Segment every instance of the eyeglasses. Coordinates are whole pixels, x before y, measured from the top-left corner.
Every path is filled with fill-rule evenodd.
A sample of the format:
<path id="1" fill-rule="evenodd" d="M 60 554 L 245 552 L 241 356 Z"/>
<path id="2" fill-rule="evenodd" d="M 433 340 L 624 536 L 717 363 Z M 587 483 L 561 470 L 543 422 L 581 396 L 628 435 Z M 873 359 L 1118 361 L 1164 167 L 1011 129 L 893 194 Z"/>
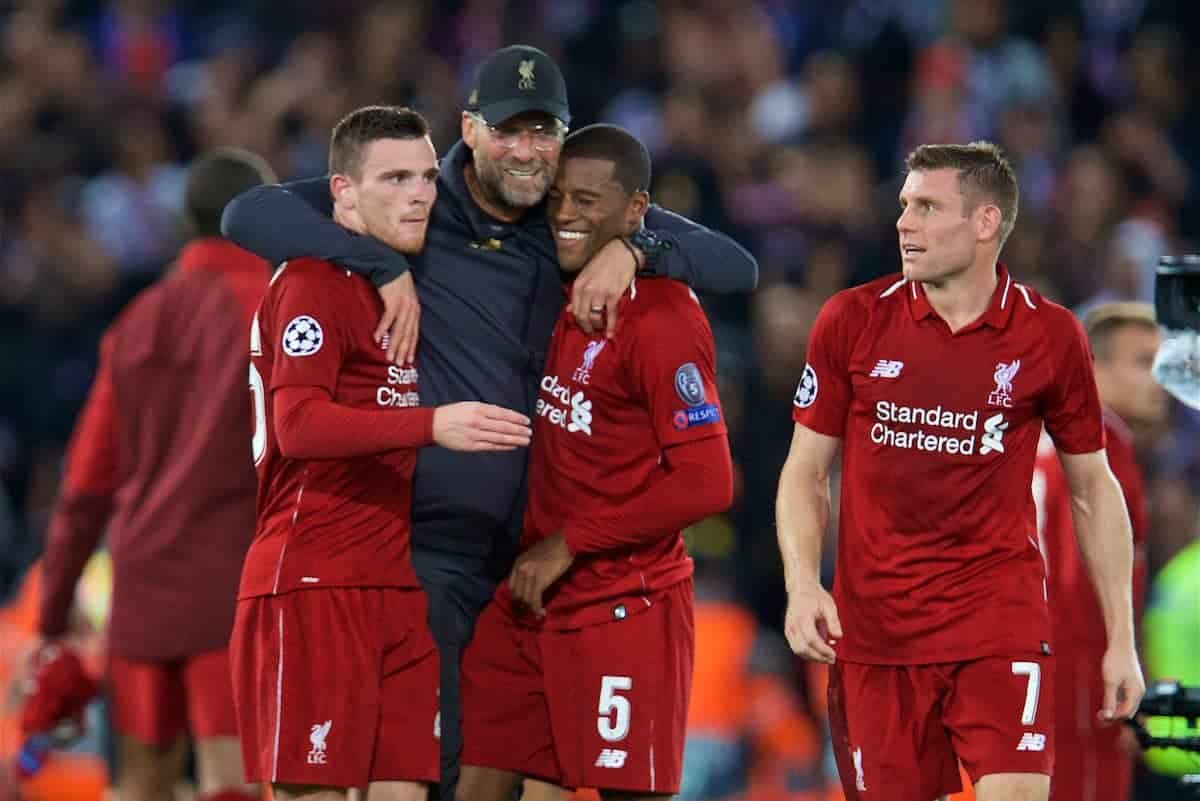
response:
<path id="1" fill-rule="evenodd" d="M 499 147 L 506 150 L 514 149 L 524 135 L 529 134 L 534 149 L 541 152 L 551 151 L 562 145 L 567 129 L 561 121 L 555 120 L 550 123 L 523 126 L 503 124 L 499 126 L 494 126 L 486 122 L 481 115 L 471 114 L 472 118 L 487 129 L 493 142 Z"/>

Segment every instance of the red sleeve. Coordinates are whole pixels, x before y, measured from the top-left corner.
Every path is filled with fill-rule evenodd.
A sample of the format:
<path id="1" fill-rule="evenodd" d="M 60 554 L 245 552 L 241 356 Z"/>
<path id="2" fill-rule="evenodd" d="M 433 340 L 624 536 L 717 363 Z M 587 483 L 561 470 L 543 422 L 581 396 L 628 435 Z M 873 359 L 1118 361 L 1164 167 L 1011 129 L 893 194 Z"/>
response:
<path id="1" fill-rule="evenodd" d="M 353 408 L 335 403 L 325 390 L 315 387 L 282 387 L 273 392 L 273 420 L 280 452 L 288 459 L 341 459 L 372 455 L 402 449 L 423 447 L 433 443 L 433 408 L 394 409 L 383 411 Z"/>
<path id="2" fill-rule="evenodd" d="M 643 312 L 633 323 L 638 328 L 624 355 L 630 368 L 633 394 L 644 403 L 660 447 L 665 448 L 699 439 L 726 435 L 726 430 L 716 386 L 715 348 L 711 331 L 703 310 L 691 292 L 680 284 L 676 287 L 655 287 L 654 291 L 663 293 L 653 300 L 662 302 Z"/>
<path id="3" fill-rule="evenodd" d="M 816 319 L 808 340 L 805 367 L 793 400 L 793 420 L 818 433 L 836 437 L 843 437 L 852 397 L 852 389 L 849 370 L 849 356 L 852 345 L 851 326 L 847 325 L 850 294 L 843 292 L 835 295 L 824 305 Z M 856 323 L 860 329 L 865 322 L 859 319 Z"/>
<path id="4" fill-rule="evenodd" d="M 354 341 L 351 331 L 354 310 L 347 307 L 345 287 L 332 284 L 337 275 L 323 265 L 306 265 L 300 269 L 282 274 L 272 305 L 271 316 L 275 338 L 268 391 L 289 386 L 322 387 L 331 398 L 335 392 L 342 364 Z"/>
<path id="5" fill-rule="evenodd" d="M 1067 311 L 1061 310 L 1067 323 L 1061 333 L 1051 335 L 1061 342 L 1059 367 L 1049 388 L 1043 413 L 1046 429 L 1060 451 L 1070 454 L 1091 453 L 1105 448 L 1105 437 L 1101 405 L 1094 375 L 1092 353 L 1082 326 L 1078 320 Z"/>
<path id="6" fill-rule="evenodd" d="M 40 633 L 48 637 L 58 636 L 66 632 L 76 584 L 88 560 L 97 546 L 113 508 L 114 496 L 119 484 L 116 421 L 117 414 L 112 383 L 112 333 L 102 339 L 98 370 L 88 398 L 73 431 L 65 458 L 65 471 L 46 535 L 38 626 Z"/>
<path id="7" fill-rule="evenodd" d="M 602 514 L 568 524 L 563 531 L 568 548 L 573 554 L 592 553 L 642 544 L 651 539 L 674 534 L 692 523 L 726 510 L 732 502 L 733 483 L 731 458 L 727 438 L 722 436 L 698 439 L 669 448 L 664 455 L 664 470 L 640 493 L 631 500 Z"/>

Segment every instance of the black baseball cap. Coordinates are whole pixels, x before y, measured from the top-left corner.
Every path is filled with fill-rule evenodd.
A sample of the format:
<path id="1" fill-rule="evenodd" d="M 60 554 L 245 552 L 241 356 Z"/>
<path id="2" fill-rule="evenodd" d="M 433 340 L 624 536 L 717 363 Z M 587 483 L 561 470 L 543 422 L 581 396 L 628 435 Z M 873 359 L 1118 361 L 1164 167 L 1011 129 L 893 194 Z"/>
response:
<path id="1" fill-rule="evenodd" d="M 478 70 L 476 83 L 468 98 L 467 109 L 480 114 L 489 125 L 496 125 L 516 115 L 529 111 L 543 111 L 569 125 L 570 117 L 565 81 L 559 68 L 552 58 L 542 50 L 526 45 L 512 45 L 497 50 L 486 59 Z"/>

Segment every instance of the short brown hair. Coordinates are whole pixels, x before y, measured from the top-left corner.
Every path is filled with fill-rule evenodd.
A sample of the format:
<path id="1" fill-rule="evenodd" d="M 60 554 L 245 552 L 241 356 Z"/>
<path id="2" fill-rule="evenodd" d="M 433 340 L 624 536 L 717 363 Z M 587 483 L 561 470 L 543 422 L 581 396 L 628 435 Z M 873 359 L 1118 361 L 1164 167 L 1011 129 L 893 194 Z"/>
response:
<path id="1" fill-rule="evenodd" d="M 366 106 L 354 110 L 340 120 L 333 129 L 329 151 L 329 170 L 331 174 L 344 174 L 357 181 L 361 176 L 364 147 L 371 142 L 382 139 L 418 139 L 429 135 L 429 125 L 420 113 L 407 107 L 395 106 Z"/>
<path id="2" fill-rule="evenodd" d="M 196 237 L 221 237 L 220 223 L 225 206 L 237 196 L 258 185 L 276 182 L 276 176 L 266 161 L 252 152 L 234 148 L 222 147 L 209 151 L 197 158 L 188 171 L 184 194 L 185 212 Z"/>
<path id="3" fill-rule="evenodd" d="M 958 171 L 960 190 L 964 197 L 964 211 L 969 214 L 984 196 L 1001 210 L 1000 242 L 1002 246 L 1012 231 L 1017 218 L 1019 202 L 1019 189 L 1015 173 L 1011 164 L 998 145 L 984 141 L 978 141 L 965 145 L 949 144 L 921 145 L 907 156 L 905 163 L 908 172 L 953 169 Z"/>
<path id="4" fill-rule="evenodd" d="M 1153 306 L 1149 303 L 1129 301 L 1103 303 L 1095 307 L 1085 316 L 1084 326 L 1095 357 L 1099 361 L 1105 361 L 1111 358 L 1111 344 L 1113 336 L 1116 332 L 1128 326 L 1136 326 L 1154 330 L 1158 327 Z"/>

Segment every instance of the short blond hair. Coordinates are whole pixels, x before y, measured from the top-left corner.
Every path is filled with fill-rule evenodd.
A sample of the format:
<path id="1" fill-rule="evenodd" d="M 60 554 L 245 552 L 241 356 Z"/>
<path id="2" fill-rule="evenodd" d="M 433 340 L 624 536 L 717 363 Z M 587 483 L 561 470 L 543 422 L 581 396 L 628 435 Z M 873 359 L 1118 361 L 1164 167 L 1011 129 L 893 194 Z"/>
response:
<path id="1" fill-rule="evenodd" d="M 1136 326 L 1154 330 L 1158 327 L 1154 307 L 1149 303 L 1133 301 L 1120 301 L 1101 304 L 1093 308 L 1085 317 L 1083 324 L 1094 354 L 1097 360 L 1106 360 L 1111 357 L 1111 340 L 1116 332 L 1128 326 Z"/>
<path id="2" fill-rule="evenodd" d="M 951 168 L 958 172 L 959 187 L 964 199 L 964 211 L 969 214 L 984 197 L 997 206 L 1001 212 L 1000 245 L 1004 244 L 1014 228 L 1019 209 L 1019 189 L 1016 175 L 1011 163 L 998 145 L 983 140 L 967 144 L 928 144 L 919 146 L 906 157 L 905 164 L 907 172 L 920 171 L 925 172 Z"/>

